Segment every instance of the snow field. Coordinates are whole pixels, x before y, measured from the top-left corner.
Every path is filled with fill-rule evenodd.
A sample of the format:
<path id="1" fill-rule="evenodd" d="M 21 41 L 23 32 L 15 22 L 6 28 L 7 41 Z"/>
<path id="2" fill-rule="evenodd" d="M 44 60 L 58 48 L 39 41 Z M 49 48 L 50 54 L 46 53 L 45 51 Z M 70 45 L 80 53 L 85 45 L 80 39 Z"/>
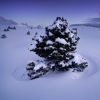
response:
<path id="1" fill-rule="evenodd" d="M 29 60 L 39 60 L 37 59 L 43 60 L 32 52 L 31 53 L 28 49 L 36 32 L 40 33 L 41 34 L 45 33 L 45 29 L 32 29 L 24 27 L 16 27 L 16 30 L 11 30 L 8 32 L 4 32 L 3 29 L 8 27 L 6 26 L 0 26 L 0 36 L 5 33 L 7 37 L 6 39 L 2 39 L 0 38 L 0 100 L 100 100 L 100 77 L 99 79 L 100 73 L 100 47 L 99 42 L 100 44 L 100 30 L 97 28 L 82 26 L 74 26 L 70 28 L 74 27 L 78 29 L 78 35 L 80 38 L 79 43 L 78 41 L 77 51 L 80 55 L 88 61 L 89 65 L 85 70 L 83 73 L 69 71 L 70 72 L 63 72 L 65 73 L 59 72 L 50 72 L 47 74 L 37 79 L 33 80 L 30 81 L 28 77 L 26 75 L 27 73 L 25 69 Z M 27 35 L 27 31 L 30 31 L 31 35 Z"/>

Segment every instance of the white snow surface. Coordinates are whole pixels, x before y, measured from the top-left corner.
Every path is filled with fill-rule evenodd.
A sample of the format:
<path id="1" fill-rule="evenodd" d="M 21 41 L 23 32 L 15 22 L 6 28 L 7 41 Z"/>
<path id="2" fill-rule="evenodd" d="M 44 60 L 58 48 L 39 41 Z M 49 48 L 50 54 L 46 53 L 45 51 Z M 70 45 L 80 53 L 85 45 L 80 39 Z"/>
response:
<path id="1" fill-rule="evenodd" d="M 78 65 L 82 63 L 82 62 L 86 62 L 86 60 L 81 57 L 81 54 L 80 56 L 77 52 L 73 54 L 74 58 L 69 61 L 68 60 L 68 65 L 71 65 L 73 63 L 71 62 L 76 62 Z"/>
<path id="2" fill-rule="evenodd" d="M 52 44 L 54 43 L 50 40 L 49 40 L 45 43 L 48 44 Z"/>
<path id="3" fill-rule="evenodd" d="M 60 38 L 59 37 L 55 40 L 58 42 L 63 43 L 61 44 L 65 44 L 68 43 L 64 40 L 66 39 Z"/>
<path id="4" fill-rule="evenodd" d="M 4 34 L 8 37 L 4 39 L 0 39 L 0 100 L 100 100 L 100 77 L 99 79 L 100 73 L 100 47 L 99 42 L 100 44 L 100 29 L 98 28 L 89 27 L 83 26 L 72 26 L 69 28 L 77 28 L 78 34 L 80 38 L 80 39 L 77 46 L 77 50 L 78 54 L 79 54 L 88 61 L 89 65 L 84 71 L 85 72 L 72 72 L 72 70 L 71 70 L 67 72 L 50 72 L 47 74 L 37 79 L 33 80 L 30 81 L 26 74 L 27 74 L 26 68 L 27 64 L 27 62 L 31 59 L 35 61 L 38 60 L 44 60 L 38 56 L 33 52 L 30 52 L 28 49 L 36 32 L 37 32 L 41 35 L 45 33 L 45 29 L 32 29 L 24 27 L 20 27 L 16 26 L 16 30 L 11 30 L 7 32 L 2 31 L 9 26 L 4 25 L 0 25 L 0 37 L 3 33 Z M 31 35 L 26 35 L 27 31 L 30 31 Z"/>
<path id="5" fill-rule="evenodd" d="M 67 27 L 65 31 L 66 33 L 70 32 L 70 29 L 68 28 Z"/>

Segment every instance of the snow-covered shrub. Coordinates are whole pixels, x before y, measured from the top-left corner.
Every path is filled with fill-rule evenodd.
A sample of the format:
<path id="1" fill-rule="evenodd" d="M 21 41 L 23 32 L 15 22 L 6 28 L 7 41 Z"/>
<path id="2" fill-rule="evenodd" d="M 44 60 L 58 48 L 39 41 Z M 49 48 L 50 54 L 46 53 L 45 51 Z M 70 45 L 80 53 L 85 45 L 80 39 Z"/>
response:
<path id="1" fill-rule="evenodd" d="M 12 27 L 8 26 L 7 30 L 8 29 L 12 29 Z"/>
<path id="2" fill-rule="evenodd" d="M 72 31 L 68 28 L 68 24 L 66 20 L 63 18 L 57 17 L 53 24 L 50 26 L 45 28 L 45 36 L 39 36 L 41 37 L 37 39 L 36 37 L 32 40 L 34 41 L 33 45 L 31 45 L 30 51 L 31 51 L 35 52 L 38 56 L 42 57 L 46 60 L 42 63 L 43 66 L 40 66 L 38 68 L 39 71 L 36 73 L 32 73 L 37 71 L 34 69 L 31 70 L 31 73 L 29 71 L 30 78 L 33 79 L 35 78 L 33 77 L 44 75 L 43 70 L 48 69 L 47 72 L 50 70 L 56 71 L 54 70 L 63 71 L 68 71 L 69 69 L 73 69 L 74 71 L 78 71 L 82 72 L 87 66 L 87 64 L 86 60 L 81 57 L 77 52 L 76 50 L 76 46 L 80 38 L 77 35 L 77 29 L 72 30 Z M 38 66 L 36 65 L 35 65 L 34 68 Z M 44 69 L 43 65 L 44 66 L 46 66 Z M 41 75 L 39 74 L 42 73 Z"/>
<path id="3" fill-rule="evenodd" d="M 9 28 L 7 28 L 7 31 L 9 31 Z"/>
<path id="4" fill-rule="evenodd" d="M 6 31 L 4 32 L 9 31 L 9 28 L 3 30 Z"/>
<path id="5" fill-rule="evenodd" d="M 3 35 L 2 33 L 1 38 L 6 38 L 7 37 L 4 33 Z"/>
<path id="6" fill-rule="evenodd" d="M 77 28 L 73 28 L 72 30 L 76 30 L 77 32 Z"/>
<path id="7" fill-rule="evenodd" d="M 28 30 L 27 35 L 30 35 L 30 32 Z"/>
<path id="8" fill-rule="evenodd" d="M 12 27 L 8 26 L 9 29 Z"/>
<path id="9" fill-rule="evenodd" d="M 5 28 L 4 31 L 7 31 Z"/>
<path id="10" fill-rule="evenodd" d="M 16 27 L 15 26 L 11 29 L 15 29 L 16 31 Z"/>
<path id="11" fill-rule="evenodd" d="M 8 27 L 7 29 L 16 29 L 15 25 L 13 28 L 9 26 Z"/>

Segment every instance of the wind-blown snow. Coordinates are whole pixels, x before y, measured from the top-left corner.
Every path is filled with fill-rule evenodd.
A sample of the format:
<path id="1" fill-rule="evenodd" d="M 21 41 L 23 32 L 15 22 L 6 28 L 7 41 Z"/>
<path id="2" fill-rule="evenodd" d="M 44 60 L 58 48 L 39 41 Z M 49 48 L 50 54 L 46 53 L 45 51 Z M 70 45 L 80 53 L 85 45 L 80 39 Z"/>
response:
<path id="1" fill-rule="evenodd" d="M 76 72 L 72 72 L 72 70 L 71 70 L 67 72 L 50 72 L 47 74 L 37 79 L 30 81 L 28 77 L 26 76 L 27 72 L 25 69 L 27 65 L 27 62 L 31 59 L 36 61 L 37 60 L 43 60 L 43 59 L 37 56 L 34 52 L 30 52 L 28 49 L 36 32 L 38 32 L 38 37 L 41 33 L 41 35 L 45 33 L 45 29 L 33 29 L 22 27 L 16 27 L 16 30 L 11 30 L 7 32 L 4 32 L 3 29 L 8 27 L 3 25 L 4 26 L 0 26 L 0 36 L 4 33 L 7 37 L 6 39 L 2 39 L 0 38 L 0 100 L 100 100 L 100 77 L 99 79 L 100 73 L 100 47 L 99 42 L 100 44 L 100 29 L 98 28 L 89 27 L 83 26 L 79 26 L 75 27 L 75 26 L 70 27 L 70 28 L 74 28 L 74 27 L 78 29 L 78 35 L 80 39 L 78 43 L 77 50 L 80 55 L 88 61 L 89 65 L 84 71 L 83 73 Z M 27 31 L 30 31 L 30 35 L 27 35 Z"/>

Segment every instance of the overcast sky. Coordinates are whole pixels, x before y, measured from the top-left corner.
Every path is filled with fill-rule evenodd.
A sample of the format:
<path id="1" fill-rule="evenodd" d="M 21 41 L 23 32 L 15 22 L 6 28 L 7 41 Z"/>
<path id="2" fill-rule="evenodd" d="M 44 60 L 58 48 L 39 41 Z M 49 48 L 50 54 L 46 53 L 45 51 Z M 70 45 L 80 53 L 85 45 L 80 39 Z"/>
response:
<path id="1" fill-rule="evenodd" d="M 35 26 L 40 24 L 41 25 L 47 26 L 52 24 L 56 17 L 61 16 L 59 17 L 64 17 L 68 22 L 70 24 L 83 23 L 89 18 L 94 18 L 100 16 L 100 0 L 0 0 L 0 16 L 1 16 L 7 19 L 11 19 L 18 23 L 24 23 L 33 24 Z"/>

